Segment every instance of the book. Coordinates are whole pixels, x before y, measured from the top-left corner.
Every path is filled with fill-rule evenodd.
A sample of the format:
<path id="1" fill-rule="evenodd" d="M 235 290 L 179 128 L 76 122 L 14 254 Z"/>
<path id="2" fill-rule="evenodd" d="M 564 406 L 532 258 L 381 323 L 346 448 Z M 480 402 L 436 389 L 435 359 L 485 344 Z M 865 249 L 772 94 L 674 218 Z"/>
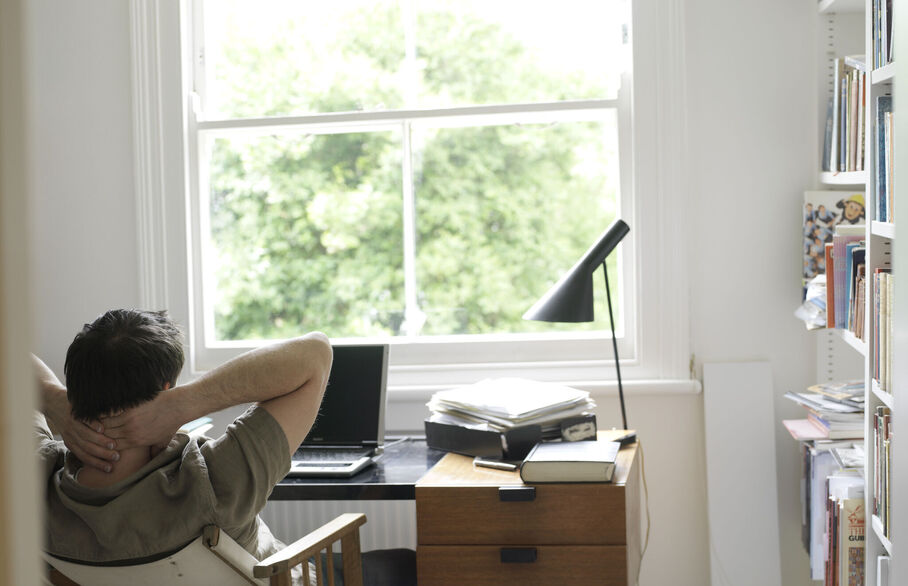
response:
<path id="1" fill-rule="evenodd" d="M 838 501 L 839 513 L 839 529 L 837 533 L 839 540 L 839 574 L 838 585 L 843 586 L 863 586 L 864 582 L 865 513 L 864 498 L 848 498 Z"/>
<path id="2" fill-rule="evenodd" d="M 827 327 L 834 327 L 835 323 L 835 300 L 834 293 L 835 289 L 832 280 L 833 254 L 833 245 L 830 241 L 825 244 L 825 263 L 824 268 L 827 274 L 826 298 L 826 321 Z"/>
<path id="3" fill-rule="evenodd" d="M 846 309 L 848 305 L 848 298 L 846 294 L 846 248 L 847 244 L 863 240 L 865 235 L 865 226 L 837 226 L 833 239 L 833 285 L 835 289 L 835 328 L 842 329 L 846 328 Z"/>
<path id="4" fill-rule="evenodd" d="M 889 221 L 888 197 L 889 189 L 887 184 L 888 172 L 891 162 L 888 156 L 887 144 L 888 144 L 886 120 L 887 114 L 892 112 L 892 96 L 884 95 L 877 97 L 876 103 L 877 123 L 876 133 L 877 139 L 877 191 L 875 195 L 875 199 L 877 206 L 877 221 Z"/>
<path id="5" fill-rule="evenodd" d="M 524 460 L 520 470 L 521 479 L 527 483 L 582 482 L 610 482 L 614 474 L 620 444 L 619 442 L 595 441 L 561 442 L 540 442 L 530 452 Z"/>

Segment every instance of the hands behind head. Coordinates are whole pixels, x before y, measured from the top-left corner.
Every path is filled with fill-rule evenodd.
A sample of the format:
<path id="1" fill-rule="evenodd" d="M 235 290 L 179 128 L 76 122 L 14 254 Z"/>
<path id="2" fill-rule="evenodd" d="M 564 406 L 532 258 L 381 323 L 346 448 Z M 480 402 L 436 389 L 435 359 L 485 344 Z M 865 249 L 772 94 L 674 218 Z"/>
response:
<path id="1" fill-rule="evenodd" d="M 84 464 L 108 473 L 111 472 L 119 459 L 119 450 L 151 445 L 153 456 L 165 448 L 179 427 L 180 423 L 174 409 L 167 405 L 169 392 L 161 392 L 155 399 L 133 408 L 103 417 L 97 420 L 83 422 L 75 419 L 68 412 L 66 417 L 56 417 L 60 433 L 67 448 L 75 454 Z"/>
<path id="2" fill-rule="evenodd" d="M 163 391 L 152 400 L 130 409 L 102 417 L 100 421 L 105 436 L 115 440 L 117 449 L 122 449 L 147 446 L 153 447 L 155 453 L 165 448 L 181 424 L 177 410 L 170 403 L 173 392 Z"/>
<path id="3" fill-rule="evenodd" d="M 104 435 L 102 425 L 97 421 L 82 422 L 70 416 L 57 418 L 58 430 L 67 448 L 75 454 L 84 464 L 106 472 L 111 472 L 115 464 L 119 459 L 119 452 L 115 451 L 116 443 L 113 439 Z"/>

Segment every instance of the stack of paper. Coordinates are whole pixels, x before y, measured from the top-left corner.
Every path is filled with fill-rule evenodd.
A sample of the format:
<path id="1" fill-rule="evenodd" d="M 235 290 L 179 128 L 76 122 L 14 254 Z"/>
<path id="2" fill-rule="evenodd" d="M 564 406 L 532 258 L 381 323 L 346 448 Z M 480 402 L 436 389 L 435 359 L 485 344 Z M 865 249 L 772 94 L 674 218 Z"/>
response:
<path id="1" fill-rule="evenodd" d="M 556 426 L 566 418 L 582 414 L 594 408 L 595 404 L 587 392 L 560 385 L 517 378 L 485 379 L 477 383 L 435 393 L 428 405 L 433 414 L 432 420 L 488 430 L 503 431 L 519 426 L 540 425 L 544 432 L 547 427 Z"/>
<path id="2" fill-rule="evenodd" d="M 795 438 L 801 440 L 855 438 L 864 438 L 864 381 L 849 381 L 842 383 L 826 383 L 810 386 L 805 393 L 786 393 L 785 397 L 791 399 L 807 409 L 807 419 L 784 421 L 786 426 Z"/>

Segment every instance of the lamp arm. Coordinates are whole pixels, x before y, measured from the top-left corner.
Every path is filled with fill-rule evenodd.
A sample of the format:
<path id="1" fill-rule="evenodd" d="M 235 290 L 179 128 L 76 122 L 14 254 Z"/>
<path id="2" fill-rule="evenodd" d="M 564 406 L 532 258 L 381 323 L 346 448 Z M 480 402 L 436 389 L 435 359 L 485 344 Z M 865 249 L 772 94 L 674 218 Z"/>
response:
<path id="1" fill-rule="evenodd" d="M 611 329 L 613 350 L 617 377 L 619 397 L 623 425 L 625 430 L 629 429 L 627 422 L 622 382 L 615 330 L 615 325 L 613 315 L 609 284 L 607 266 L 603 259 L 602 266 L 605 278 L 605 285 L 609 317 Z"/>

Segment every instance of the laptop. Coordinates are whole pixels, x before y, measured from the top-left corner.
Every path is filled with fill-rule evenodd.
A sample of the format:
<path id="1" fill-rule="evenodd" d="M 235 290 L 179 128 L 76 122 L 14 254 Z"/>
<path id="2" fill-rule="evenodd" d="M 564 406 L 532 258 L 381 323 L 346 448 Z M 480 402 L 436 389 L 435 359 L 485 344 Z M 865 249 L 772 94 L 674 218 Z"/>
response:
<path id="1" fill-rule="evenodd" d="M 368 344 L 364 345 L 338 345 L 333 347 L 334 355 L 326 391 L 315 423 L 304 441 L 293 456 L 288 477 L 351 477 L 374 463 L 373 458 L 381 452 L 384 433 L 384 416 L 388 363 L 388 344 Z"/>

